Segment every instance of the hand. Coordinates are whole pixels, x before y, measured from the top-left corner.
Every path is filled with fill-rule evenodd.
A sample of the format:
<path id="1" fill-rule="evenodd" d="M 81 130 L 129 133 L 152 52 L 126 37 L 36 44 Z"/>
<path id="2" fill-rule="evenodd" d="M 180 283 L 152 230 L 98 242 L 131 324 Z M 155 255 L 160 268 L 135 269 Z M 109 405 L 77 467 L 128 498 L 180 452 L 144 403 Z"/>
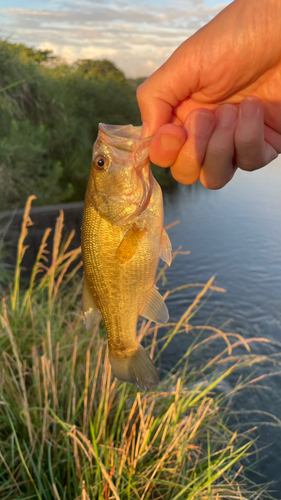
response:
<path id="1" fill-rule="evenodd" d="M 151 143 L 150 153 L 151 160 L 161 166 L 170 166 L 174 177 L 181 182 L 189 184 L 200 178 L 202 184 L 211 189 L 222 187 L 231 179 L 237 166 L 245 170 L 252 170 L 262 167 L 274 159 L 281 150 L 281 26 L 279 21 L 281 14 L 281 3 L 277 0 L 235 0 L 211 22 L 182 44 L 172 55 L 168 61 L 138 88 L 138 99 L 144 125 L 143 130 L 144 136 L 155 134 Z"/>

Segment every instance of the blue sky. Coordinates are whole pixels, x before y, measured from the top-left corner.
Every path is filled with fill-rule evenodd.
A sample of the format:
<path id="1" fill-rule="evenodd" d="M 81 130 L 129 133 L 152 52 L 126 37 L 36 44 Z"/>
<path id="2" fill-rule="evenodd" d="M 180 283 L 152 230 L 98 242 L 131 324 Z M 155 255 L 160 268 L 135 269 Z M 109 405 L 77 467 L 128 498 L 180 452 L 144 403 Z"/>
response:
<path id="1" fill-rule="evenodd" d="M 0 0 L 0 36 L 16 43 L 24 43 L 35 48 L 50 49 L 57 55 L 70 63 L 79 58 L 110 59 L 129 77 L 148 76 L 160 66 L 183 41 L 212 19 L 221 10 L 230 3 L 230 0 L 221 1 L 211 0 L 50 0 L 43 2 L 32 0 Z"/>

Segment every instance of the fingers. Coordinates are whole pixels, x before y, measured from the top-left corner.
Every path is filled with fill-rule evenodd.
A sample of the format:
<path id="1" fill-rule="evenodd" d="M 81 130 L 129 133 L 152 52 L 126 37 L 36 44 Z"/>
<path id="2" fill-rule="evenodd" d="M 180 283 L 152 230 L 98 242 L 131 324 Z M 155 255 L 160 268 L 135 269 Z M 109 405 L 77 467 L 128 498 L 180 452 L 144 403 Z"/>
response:
<path id="1" fill-rule="evenodd" d="M 266 125 L 264 127 L 264 137 L 265 141 L 273 147 L 278 154 L 280 154 L 281 152 L 281 134 L 277 132 L 270 127 Z"/>
<path id="2" fill-rule="evenodd" d="M 216 126 L 209 141 L 204 161 L 200 173 L 200 180 L 203 185 L 210 189 L 219 189 L 229 182 L 232 178 L 236 169 L 234 165 L 234 134 L 238 116 L 238 112 L 234 105 L 226 104 L 216 110 L 215 114 L 216 122 Z"/>
<path id="3" fill-rule="evenodd" d="M 276 158 L 281 151 L 281 134 L 264 124 L 263 104 L 258 98 L 245 98 L 238 108 L 230 104 L 223 104 L 215 112 L 205 109 L 196 109 L 189 114 L 182 127 L 172 123 L 162 126 L 156 133 L 151 142 L 150 155 L 152 162 L 164 167 L 171 166 L 171 172 L 175 179 L 184 184 L 192 184 L 200 178 L 201 184 L 210 189 L 220 189 L 231 180 L 237 167 L 249 171 L 255 170 L 264 166 Z"/>
<path id="4" fill-rule="evenodd" d="M 278 156 L 275 146 L 279 149 L 281 145 L 280 135 L 268 128 L 265 133 L 263 107 L 262 103 L 258 98 L 250 97 L 243 100 L 239 108 L 239 116 L 235 134 L 236 158 L 237 166 L 243 170 L 252 171 L 261 168 L 269 163 Z M 265 141 L 265 134 L 269 141 Z"/>
<path id="5" fill-rule="evenodd" d="M 187 141 L 183 146 L 171 168 L 173 176 L 180 182 L 187 184 L 194 183 L 199 177 L 202 184 L 209 189 L 219 189 L 226 185 L 232 178 L 238 166 L 244 170 L 251 171 L 261 168 L 269 163 L 281 153 L 281 134 L 264 124 L 263 104 L 259 99 L 250 97 L 243 100 L 238 109 L 232 104 L 222 104 L 214 113 L 215 119 L 207 133 L 200 137 L 192 132 L 190 125 L 192 116 L 198 120 L 202 118 L 204 113 L 211 113 L 202 109 L 194 111 L 190 114 L 185 124 L 188 135 Z"/>
<path id="6" fill-rule="evenodd" d="M 169 167 L 175 162 L 178 155 L 182 147 L 186 140 L 186 135 L 185 130 L 181 127 L 177 126 L 173 124 L 168 124 L 161 127 L 160 128 L 152 139 L 150 147 L 150 160 L 154 163 L 162 167 Z"/>
<path id="7" fill-rule="evenodd" d="M 215 119 L 214 115 L 211 111 L 204 109 L 198 109 L 189 114 L 184 124 L 184 128 L 187 133 L 187 140 L 179 152 L 176 160 L 171 167 L 171 172 L 175 179 L 184 184 L 191 184 L 197 181 L 199 177 L 201 165 L 203 161 L 208 143 L 215 126 Z"/>
<path id="8" fill-rule="evenodd" d="M 275 131 L 264 125 L 263 105 L 259 99 L 250 97 L 243 100 L 239 107 L 239 112 L 233 105 L 227 104 L 222 105 L 215 111 L 216 122 L 216 126 L 209 141 L 200 173 L 200 180 L 203 185 L 210 189 L 219 189 L 226 185 L 232 178 L 237 168 L 238 167 L 244 170 L 251 171 L 258 169 L 266 165 L 276 158 L 280 150 L 281 153 L 281 135 Z"/>

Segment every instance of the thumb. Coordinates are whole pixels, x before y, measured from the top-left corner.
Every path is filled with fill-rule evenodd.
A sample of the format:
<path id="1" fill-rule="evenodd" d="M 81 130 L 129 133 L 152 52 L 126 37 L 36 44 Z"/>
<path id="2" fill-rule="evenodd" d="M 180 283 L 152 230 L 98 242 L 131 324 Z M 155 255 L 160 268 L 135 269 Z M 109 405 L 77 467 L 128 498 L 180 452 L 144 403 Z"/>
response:
<path id="1" fill-rule="evenodd" d="M 159 70 L 142 84 L 137 90 L 137 98 L 143 123 L 142 132 L 142 138 L 153 136 L 161 126 L 170 122 L 173 106 L 169 95 L 170 89 L 166 87 L 167 97 L 165 98 L 159 96 L 160 88 L 163 92 L 163 81 L 160 76 L 160 72 Z M 177 105 L 178 101 L 174 104 Z"/>
<path id="2" fill-rule="evenodd" d="M 137 88 L 137 98 L 143 123 L 142 138 L 154 135 L 161 126 L 170 122 L 173 110 L 180 102 L 188 97 L 191 92 L 196 75 L 190 70 L 192 63 L 187 54 L 191 52 L 187 50 L 187 40 L 184 47 L 180 46 L 165 63 L 142 84 Z"/>
<path id="3" fill-rule="evenodd" d="M 178 112 L 184 100 L 184 113 L 186 117 L 191 110 L 196 108 L 191 103 L 197 102 L 206 104 L 210 108 L 214 102 L 218 103 L 223 101 L 236 90 L 235 85 L 248 84 L 249 76 L 248 59 L 244 57 L 248 42 L 244 40 L 251 40 L 252 35 L 260 36 L 258 31 L 250 27 L 249 30 L 244 28 L 245 21 L 241 24 L 241 19 L 253 19 L 252 8 L 252 1 L 247 2 L 238 0 L 233 2 L 223 10 L 207 24 L 184 42 L 158 70 L 152 75 L 138 88 L 137 97 L 141 113 L 142 119 L 145 124 L 143 132 L 146 136 L 153 135 L 162 126 L 170 122 L 175 106 Z M 239 60 L 238 70 L 235 64 L 230 65 L 230 56 L 233 61 Z M 207 94 L 202 91 L 210 86 Z M 196 99 L 190 99 L 196 94 Z M 251 47 L 256 50 L 252 42 Z M 229 68 L 233 70 L 229 74 Z M 262 6 L 263 1 L 259 0 Z M 244 32 L 248 36 L 243 36 Z"/>

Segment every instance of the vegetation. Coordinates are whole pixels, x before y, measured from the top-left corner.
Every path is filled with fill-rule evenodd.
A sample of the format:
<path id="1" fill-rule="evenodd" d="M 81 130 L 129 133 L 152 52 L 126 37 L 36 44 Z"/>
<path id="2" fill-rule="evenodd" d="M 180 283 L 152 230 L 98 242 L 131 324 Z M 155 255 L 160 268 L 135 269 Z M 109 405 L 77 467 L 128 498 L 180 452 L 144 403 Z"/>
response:
<path id="1" fill-rule="evenodd" d="M 249 346 L 258 339 L 245 340 L 237 334 L 223 332 L 208 326 L 192 328 L 192 319 L 204 302 L 209 292 L 225 292 L 213 285 L 213 277 L 205 284 L 186 285 L 199 288 L 199 292 L 192 303 L 177 323 L 172 323 L 161 329 L 162 339 L 158 339 L 159 326 L 143 321 L 138 334 L 139 339 L 146 341 L 152 358 L 158 365 L 161 354 L 175 335 L 185 332 L 194 335 L 194 340 L 182 359 L 164 378 L 156 390 L 141 394 L 134 386 L 119 382 L 112 376 L 104 329 L 87 334 L 81 321 L 81 277 L 77 271 L 80 267 L 80 248 L 68 251 L 73 233 L 61 244 L 63 212 L 58 217 L 54 235 L 54 243 L 50 266 L 46 267 L 46 243 L 50 230 L 46 229 L 27 290 L 20 290 L 21 260 L 26 250 L 24 240 L 30 225 L 29 210 L 34 197 L 30 197 L 27 204 L 18 245 L 18 256 L 14 279 L 9 295 L 3 298 L 0 313 L 1 370 L 0 375 L 0 495 L 1 499 L 79 500 L 115 499 L 130 500 L 251 499 L 272 498 L 263 487 L 258 487 L 247 479 L 246 457 L 255 456 L 255 443 L 250 429 L 242 432 L 237 421 L 231 417 L 231 407 L 237 393 L 261 380 L 239 378 L 236 387 L 227 389 L 224 382 L 228 376 L 258 362 L 270 362 L 270 357 L 253 355 Z M 207 362 L 194 362 L 194 355 L 201 349 L 208 349 L 209 343 L 222 341 L 226 344 L 215 358 Z M 165 267 L 159 271 L 158 279 L 164 278 Z M 275 356 L 275 365 L 280 364 Z"/>
<path id="2" fill-rule="evenodd" d="M 55 58 L 50 51 L 41 51 L 0 40 L 0 210 L 23 207 L 27 197 L 32 191 L 37 197 L 37 204 L 47 204 L 83 200 L 89 172 L 92 147 L 98 132 L 98 123 L 141 125 L 140 115 L 136 99 L 136 88 L 143 79 L 127 80 L 122 72 L 110 61 L 81 60 L 70 66 Z M 169 185 L 172 179 L 167 170 L 159 169 L 155 173 L 162 185 Z"/>
<path id="3" fill-rule="evenodd" d="M 13 267 L 4 261 L 7 256 L 8 252 L 7 252 L 4 239 L 9 228 L 10 224 L 9 222 L 5 224 L 1 224 L 0 229 L 0 296 L 4 295 L 7 288 L 12 279 L 13 275 L 12 271 Z"/>

